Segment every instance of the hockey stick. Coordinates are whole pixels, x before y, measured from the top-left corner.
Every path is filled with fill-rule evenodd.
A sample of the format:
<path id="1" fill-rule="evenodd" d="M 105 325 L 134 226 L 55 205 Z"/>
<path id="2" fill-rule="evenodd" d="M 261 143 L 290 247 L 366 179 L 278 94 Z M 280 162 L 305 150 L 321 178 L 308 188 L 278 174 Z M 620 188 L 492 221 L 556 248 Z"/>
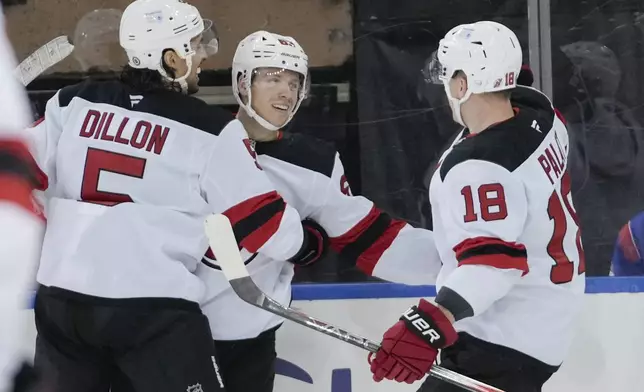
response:
<path id="1" fill-rule="evenodd" d="M 375 342 L 309 316 L 303 313 L 281 304 L 261 291 L 249 275 L 240 253 L 229 219 L 224 214 L 214 214 L 206 219 L 205 226 L 210 246 L 217 259 L 222 270 L 235 292 L 241 299 L 250 304 L 312 329 L 348 343 L 373 353 L 378 351 L 379 345 Z M 439 366 L 434 366 L 429 370 L 429 375 L 472 392 L 504 392 L 501 390 Z"/>
<path id="2" fill-rule="evenodd" d="M 21 82 L 23 86 L 26 86 L 50 67 L 58 63 L 71 54 L 74 49 L 67 36 L 58 36 L 39 48 L 20 63 L 14 71 L 15 77 Z"/>

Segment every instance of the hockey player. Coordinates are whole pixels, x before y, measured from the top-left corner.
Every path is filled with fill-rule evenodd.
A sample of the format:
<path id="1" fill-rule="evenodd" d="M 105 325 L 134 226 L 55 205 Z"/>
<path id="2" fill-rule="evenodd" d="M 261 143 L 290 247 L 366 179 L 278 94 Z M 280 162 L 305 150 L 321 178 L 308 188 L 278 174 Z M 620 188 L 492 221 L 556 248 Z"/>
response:
<path id="1" fill-rule="evenodd" d="M 232 83 L 234 94 L 240 105 L 238 116 L 254 143 L 259 165 L 288 203 L 297 209 L 311 235 L 322 238 L 345 259 L 356 265 L 365 272 L 385 279 L 414 283 L 433 282 L 441 266 L 430 231 L 413 228 L 402 221 L 393 219 L 364 197 L 352 196 L 338 153 L 329 143 L 301 134 L 292 134 L 281 130 L 289 123 L 307 95 L 309 80 L 307 56 L 295 39 L 259 30 L 239 42 L 233 61 Z M 276 353 L 275 343 L 276 331 L 283 321 L 280 317 L 249 305 L 238 298 L 219 269 L 216 259 L 210 254 L 196 272 L 206 283 L 208 295 L 201 307 L 210 320 L 221 372 L 229 392 L 268 392 L 273 390 Z M 291 283 L 294 265 L 281 259 L 242 248 L 249 271 L 260 288 L 270 296 L 287 305 L 291 298 Z M 408 273 L 396 264 L 403 258 L 413 272 Z M 309 262 L 315 262 L 322 254 L 325 247 L 320 247 Z"/>
<path id="2" fill-rule="evenodd" d="M 62 392 L 87 391 L 225 391 L 218 369 L 210 328 L 198 305 L 205 292 L 204 283 L 192 273 L 208 247 L 204 227 L 205 216 L 223 211 L 229 218 L 242 245 L 254 252 L 260 251 L 277 259 L 307 262 L 308 246 L 318 247 L 311 238 L 305 242 L 299 215 L 277 194 L 264 173 L 258 169 L 243 126 L 224 109 L 208 107 L 203 101 L 187 95 L 198 90 L 198 75 L 202 62 L 217 51 L 217 40 L 209 24 L 192 5 L 176 0 L 136 0 L 125 9 L 120 23 L 120 42 L 129 59 L 121 81 L 89 81 L 61 89 L 47 104 L 44 121 L 28 132 L 33 141 L 38 164 L 45 174 L 47 226 L 37 279 L 40 284 L 35 305 L 37 333 L 35 367 L 55 376 L 55 386 Z M 223 309 L 217 317 L 228 318 Z"/>
<path id="3" fill-rule="evenodd" d="M 370 360 L 374 379 L 379 381 L 385 378 L 410 383 L 423 378 L 442 349 L 440 365 L 507 391 L 538 392 L 563 361 L 573 334 L 573 322 L 580 306 L 585 284 L 584 257 L 577 217 L 570 196 L 570 180 L 566 173 L 569 144 L 567 131 L 545 95 L 533 88 L 515 86 L 521 66 L 522 53 L 517 36 L 506 27 L 495 22 L 484 21 L 455 27 L 442 39 L 426 74 L 430 80 L 443 84 L 455 121 L 466 127 L 442 157 L 430 185 L 430 196 L 436 245 L 443 263 L 437 282 L 438 293 L 433 304 L 421 298 L 419 305 L 410 308 L 384 335 L 381 348 Z M 461 390 L 429 376 L 419 391 L 455 391 Z"/>
<path id="4" fill-rule="evenodd" d="M 16 63 L 14 52 L 5 33 L 4 14 L 0 12 L 0 73 L 2 79 L 0 93 L 0 289 L 0 313 L 3 321 L 0 325 L 0 391 L 26 391 L 33 386 L 33 373 L 25 363 L 27 353 L 21 353 L 20 344 L 23 329 L 22 314 L 28 305 L 42 239 L 43 221 L 37 214 L 32 201 L 32 191 L 36 183 L 37 174 L 30 154 L 21 133 L 29 125 L 30 113 L 29 105 L 24 89 L 13 76 Z"/>

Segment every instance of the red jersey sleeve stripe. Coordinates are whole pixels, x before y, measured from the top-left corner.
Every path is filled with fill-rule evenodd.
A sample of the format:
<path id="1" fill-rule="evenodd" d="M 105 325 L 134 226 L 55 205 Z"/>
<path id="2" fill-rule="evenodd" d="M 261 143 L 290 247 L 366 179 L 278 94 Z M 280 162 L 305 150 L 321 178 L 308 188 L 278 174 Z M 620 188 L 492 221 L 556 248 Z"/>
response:
<path id="1" fill-rule="evenodd" d="M 346 233 L 341 236 L 330 239 L 330 246 L 339 254 L 342 259 L 354 264 L 366 274 L 371 275 L 373 270 L 383 254 L 391 245 L 400 231 L 406 224 L 406 222 L 392 219 L 389 215 L 381 211 L 374 206 L 367 215 Z"/>
<path id="2" fill-rule="evenodd" d="M 14 203 L 42 218 L 43 217 L 36 208 L 35 202 L 32 197 L 32 192 L 33 188 L 30 182 L 26 179 L 22 177 L 10 174 L 0 173 L 0 202 L 7 202 Z"/>
<path id="3" fill-rule="evenodd" d="M 11 139 L 0 139 L 0 171 L 7 173 L 8 172 L 21 176 L 33 183 L 36 190 L 46 190 L 48 186 L 48 179 L 45 173 L 39 167 L 23 141 Z"/>
<path id="4" fill-rule="evenodd" d="M 235 236 L 239 244 L 250 252 L 257 252 L 278 230 L 287 204 L 275 190 L 267 193 L 250 198 L 230 208 L 224 212 L 231 222 Z"/>
<path id="5" fill-rule="evenodd" d="M 454 248 L 459 267 L 463 265 L 486 265 L 501 269 L 517 269 L 522 271 L 524 275 L 528 273 L 529 269 L 527 261 L 527 252 L 524 245 L 512 242 L 507 242 L 497 238 L 487 237 L 475 237 L 477 238 L 466 239 Z"/>

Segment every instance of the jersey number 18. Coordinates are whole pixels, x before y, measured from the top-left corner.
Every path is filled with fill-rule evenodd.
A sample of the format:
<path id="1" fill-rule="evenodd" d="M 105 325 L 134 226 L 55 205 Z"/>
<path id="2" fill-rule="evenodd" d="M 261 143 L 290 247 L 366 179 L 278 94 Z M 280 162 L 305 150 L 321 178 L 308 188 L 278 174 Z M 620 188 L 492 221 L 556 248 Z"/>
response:
<path id="1" fill-rule="evenodd" d="M 561 198 L 555 190 L 550 196 L 547 209 L 548 216 L 553 222 L 554 227 L 552 235 L 547 247 L 547 252 L 554 261 L 550 275 L 551 281 L 556 284 L 562 284 L 572 281 L 575 271 L 574 264 L 564 250 L 564 240 L 568 229 L 566 215 L 566 210 L 577 226 L 576 237 L 576 245 L 579 257 L 579 262 L 576 273 L 581 274 L 585 272 L 585 259 L 581 241 L 581 235 L 578 217 L 569 200 L 571 185 L 569 174 L 565 173 L 561 180 Z M 477 191 L 481 214 L 481 218 L 486 221 L 504 220 L 508 214 L 504 191 L 502 185 L 498 183 L 480 185 Z M 471 186 L 466 186 L 460 191 L 465 200 L 466 213 L 463 218 L 465 222 L 478 221 L 478 216 L 475 212 L 474 205 L 474 199 Z"/>

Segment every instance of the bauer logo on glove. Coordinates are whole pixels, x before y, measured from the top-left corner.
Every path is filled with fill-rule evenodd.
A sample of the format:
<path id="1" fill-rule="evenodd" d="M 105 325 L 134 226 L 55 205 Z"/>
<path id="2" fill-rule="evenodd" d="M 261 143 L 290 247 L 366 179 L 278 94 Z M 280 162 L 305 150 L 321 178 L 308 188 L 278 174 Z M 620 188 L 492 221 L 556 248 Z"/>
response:
<path id="1" fill-rule="evenodd" d="M 429 343 L 432 344 L 443 345 L 440 343 L 444 340 L 437 330 L 432 327 L 426 320 L 419 315 L 418 310 L 416 306 L 412 306 L 402 315 L 401 319 L 405 319 L 406 322 L 410 322 L 413 327 L 420 333 L 422 337 L 429 338 Z"/>

